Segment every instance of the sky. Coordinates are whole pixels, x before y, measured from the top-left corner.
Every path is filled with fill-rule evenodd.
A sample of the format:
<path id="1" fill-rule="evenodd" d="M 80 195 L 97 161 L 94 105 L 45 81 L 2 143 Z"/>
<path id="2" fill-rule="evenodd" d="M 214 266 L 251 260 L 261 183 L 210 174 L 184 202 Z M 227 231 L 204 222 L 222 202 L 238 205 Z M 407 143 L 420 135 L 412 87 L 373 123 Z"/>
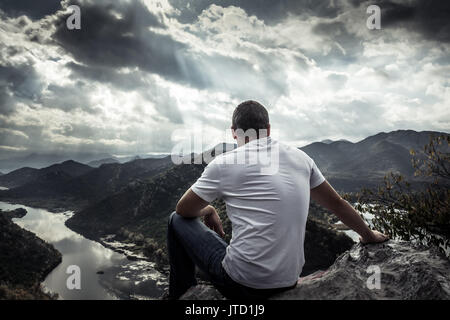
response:
<path id="1" fill-rule="evenodd" d="M 299 147 L 323 139 L 358 141 L 373 134 L 403 129 L 450 132 L 450 2 L 437 0 L 424 1 L 286 0 L 199 0 L 195 1 L 177 0 L 1 0 L 0 5 L 0 152 L 3 157 L 17 153 L 77 151 L 121 155 L 170 152 L 181 143 L 195 139 L 200 148 L 231 140 L 229 130 L 233 110 L 242 100 L 259 100 L 268 110 L 275 138 Z M 381 29 L 370 30 L 366 24 L 368 18 L 367 7 L 374 4 L 381 8 Z M 66 21 L 73 12 L 67 8 L 71 5 L 79 6 L 81 14 L 81 29 L 67 29 Z"/>

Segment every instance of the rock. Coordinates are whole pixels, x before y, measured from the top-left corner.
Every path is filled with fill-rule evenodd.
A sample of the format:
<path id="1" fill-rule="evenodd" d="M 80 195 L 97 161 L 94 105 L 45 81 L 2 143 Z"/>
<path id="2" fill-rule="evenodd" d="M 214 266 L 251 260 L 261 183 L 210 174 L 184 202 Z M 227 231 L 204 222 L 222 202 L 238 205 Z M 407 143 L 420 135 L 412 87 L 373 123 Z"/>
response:
<path id="1" fill-rule="evenodd" d="M 352 249 L 339 256 L 333 265 L 324 272 L 317 272 L 306 277 L 301 278 L 297 287 L 293 289 L 277 295 L 271 298 L 277 300 L 305 300 L 310 299 L 321 300 L 326 299 L 335 300 L 348 299 L 352 300 L 389 299 L 450 299 L 450 261 L 434 248 L 427 248 L 406 242 L 392 240 L 381 244 L 367 245 L 355 244 Z M 219 292 L 210 285 L 200 285 L 190 289 L 181 299 L 186 300 L 212 300 L 223 299 Z M 379 286 L 377 289 L 376 270 L 380 270 Z"/>
<path id="2" fill-rule="evenodd" d="M 226 298 L 217 290 L 211 285 L 205 284 L 200 284 L 198 285 L 190 288 L 180 299 L 181 300 L 226 300 Z"/>
<path id="3" fill-rule="evenodd" d="M 15 218 L 20 218 L 24 217 L 27 213 L 27 210 L 23 208 L 17 208 L 17 209 L 6 211 L 0 210 L 0 214 L 2 214 L 6 217 L 10 219 Z"/>

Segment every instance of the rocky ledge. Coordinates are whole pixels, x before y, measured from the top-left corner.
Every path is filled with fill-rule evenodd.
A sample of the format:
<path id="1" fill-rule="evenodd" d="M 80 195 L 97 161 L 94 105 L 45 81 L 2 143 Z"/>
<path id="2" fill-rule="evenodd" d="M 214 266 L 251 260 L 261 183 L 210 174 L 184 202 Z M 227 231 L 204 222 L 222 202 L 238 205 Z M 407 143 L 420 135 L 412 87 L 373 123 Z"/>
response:
<path id="1" fill-rule="evenodd" d="M 356 244 L 348 251 L 339 256 L 333 265 L 325 271 L 319 271 L 300 279 L 296 288 L 273 297 L 277 300 L 299 300 L 348 299 L 352 300 L 387 299 L 450 299 L 450 261 L 434 248 L 427 248 L 406 242 L 392 240 L 382 244 L 366 245 Z M 192 288 L 181 298 L 185 300 L 211 300 L 224 299 L 211 285 L 203 284 Z"/>

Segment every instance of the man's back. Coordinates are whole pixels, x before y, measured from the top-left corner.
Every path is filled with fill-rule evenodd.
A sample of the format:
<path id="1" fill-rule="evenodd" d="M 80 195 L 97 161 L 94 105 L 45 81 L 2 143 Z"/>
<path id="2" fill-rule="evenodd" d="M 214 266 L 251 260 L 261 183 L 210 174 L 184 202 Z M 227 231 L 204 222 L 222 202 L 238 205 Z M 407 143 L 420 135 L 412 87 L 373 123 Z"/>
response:
<path id="1" fill-rule="evenodd" d="M 223 267 L 233 280 L 249 287 L 258 288 L 274 288 L 292 286 L 297 280 L 304 262 L 303 243 L 311 189 L 319 185 L 325 180 L 311 158 L 298 149 L 279 143 L 269 137 L 251 141 L 243 146 L 219 156 L 209 164 L 202 176 L 192 187 L 192 191 L 205 200 L 210 201 L 216 198 L 223 198 L 227 207 L 227 213 L 232 224 L 232 239 L 223 262 Z M 273 160 L 269 169 L 266 162 L 257 160 L 268 156 Z"/>

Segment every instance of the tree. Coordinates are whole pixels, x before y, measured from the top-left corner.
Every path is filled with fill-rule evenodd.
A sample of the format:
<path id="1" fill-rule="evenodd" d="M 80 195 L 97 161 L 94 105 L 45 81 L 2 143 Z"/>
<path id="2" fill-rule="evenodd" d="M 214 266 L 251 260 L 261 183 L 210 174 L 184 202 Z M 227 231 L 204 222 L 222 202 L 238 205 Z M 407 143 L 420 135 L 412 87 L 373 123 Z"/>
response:
<path id="1" fill-rule="evenodd" d="M 412 241 L 427 245 L 435 245 L 448 254 L 450 247 L 450 155 L 449 151 L 450 135 L 441 135 L 436 137 L 431 136 L 428 144 L 424 146 L 423 152 L 410 151 L 417 181 L 422 181 L 419 187 L 412 188 L 410 182 L 406 181 L 403 175 L 391 173 L 385 176 L 383 185 L 376 190 L 364 189 L 358 194 L 358 202 L 357 209 L 375 215 L 370 224 L 376 229 L 387 234 L 392 238 L 398 238 L 403 240 Z"/>

